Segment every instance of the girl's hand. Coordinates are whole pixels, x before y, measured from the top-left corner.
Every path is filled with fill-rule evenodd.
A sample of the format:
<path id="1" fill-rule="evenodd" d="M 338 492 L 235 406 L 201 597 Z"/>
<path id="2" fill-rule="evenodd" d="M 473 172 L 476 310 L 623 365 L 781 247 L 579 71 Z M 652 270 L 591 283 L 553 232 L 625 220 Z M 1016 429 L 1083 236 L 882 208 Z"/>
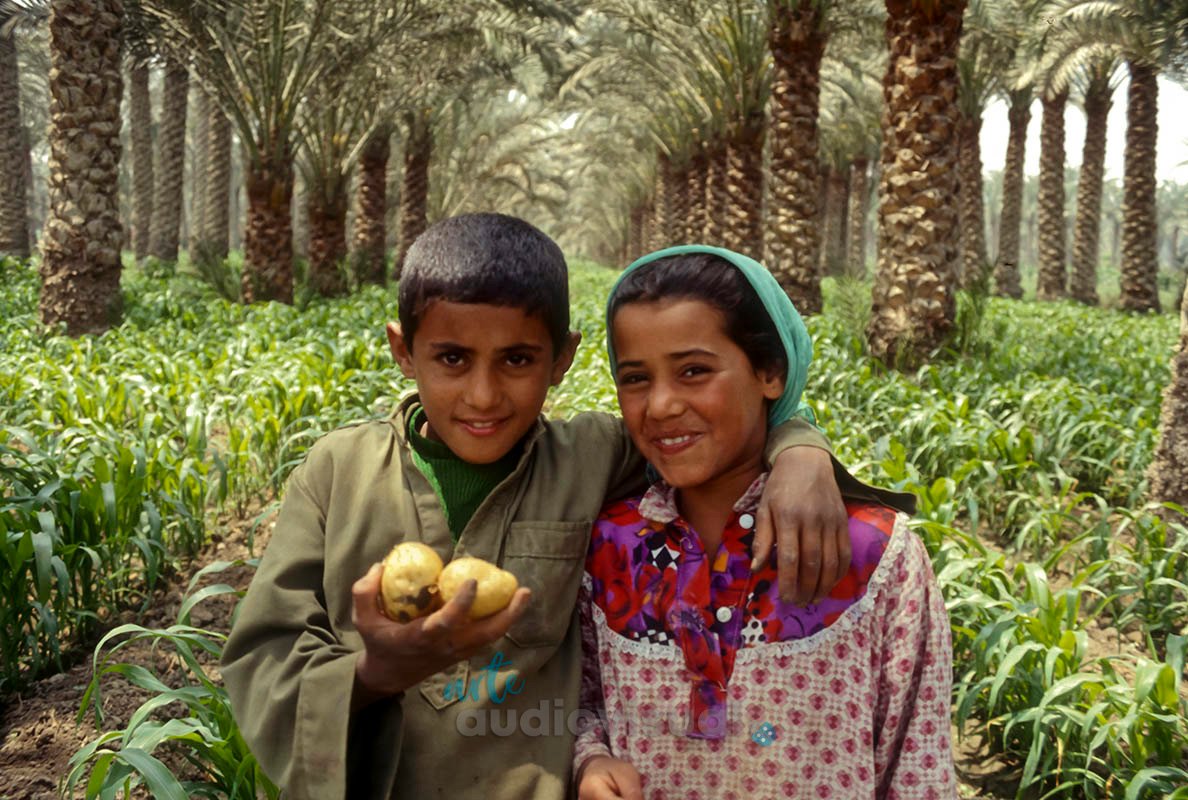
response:
<path id="1" fill-rule="evenodd" d="M 578 786 L 579 800 L 643 800 L 643 795 L 640 776 L 637 770 L 627 761 L 606 756 L 597 756 L 587 760 L 582 767 Z"/>
<path id="2" fill-rule="evenodd" d="M 782 451 L 776 458 L 757 514 L 753 550 L 753 569 L 759 568 L 770 555 L 773 537 L 778 537 L 778 577 L 780 598 L 801 605 L 822 600 L 849 571 L 851 556 L 848 517 L 834 474 L 832 459 L 828 451 L 813 446 L 795 446 Z"/>
<path id="3" fill-rule="evenodd" d="M 526 610 L 532 593 L 522 586 L 514 594 L 507 608 L 483 619 L 471 620 L 468 615 L 476 593 L 476 582 L 472 579 L 466 582 L 460 592 L 445 606 L 429 615 L 406 624 L 397 623 L 382 614 L 377 601 L 382 569 L 377 563 L 353 585 L 353 621 L 364 643 L 364 651 L 356 663 L 356 690 L 352 706 L 358 708 L 377 699 L 397 694 L 457 662 L 468 658 L 505 635 L 510 627 Z"/>

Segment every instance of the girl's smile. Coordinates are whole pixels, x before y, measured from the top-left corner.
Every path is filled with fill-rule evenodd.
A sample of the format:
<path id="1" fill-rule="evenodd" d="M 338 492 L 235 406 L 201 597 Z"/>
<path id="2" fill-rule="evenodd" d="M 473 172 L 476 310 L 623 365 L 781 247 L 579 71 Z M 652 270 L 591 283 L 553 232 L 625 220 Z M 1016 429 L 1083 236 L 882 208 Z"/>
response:
<path id="1" fill-rule="evenodd" d="M 727 509 L 760 473 L 767 432 L 767 400 L 778 399 L 783 389 L 783 378 L 755 370 L 746 354 L 726 333 L 723 312 L 700 300 L 675 299 L 656 302 L 634 302 L 623 305 L 614 316 L 612 333 L 618 358 L 616 379 L 621 410 L 634 442 L 670 485 L 680 489 L 684 498 L 693 493 L 723 496 Z"/>

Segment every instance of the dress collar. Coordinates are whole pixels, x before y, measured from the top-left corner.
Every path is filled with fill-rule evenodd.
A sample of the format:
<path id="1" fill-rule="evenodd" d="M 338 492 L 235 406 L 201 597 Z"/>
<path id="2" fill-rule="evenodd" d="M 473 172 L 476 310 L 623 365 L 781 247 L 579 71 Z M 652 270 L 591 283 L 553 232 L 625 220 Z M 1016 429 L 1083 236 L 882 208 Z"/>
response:
<path id="1" fill-rule="evenodd" d="M 662 479 L 651 485 L 642 497 L 638 507 L 640 515 L 650 521 L 661 524 L 669 524 L 681 517 L 676 500 L 676 489 Z M 733 511 L 737 514 L 754 513 L 758 507 L 769 473 L 763 471 L 733 505 Z"/>

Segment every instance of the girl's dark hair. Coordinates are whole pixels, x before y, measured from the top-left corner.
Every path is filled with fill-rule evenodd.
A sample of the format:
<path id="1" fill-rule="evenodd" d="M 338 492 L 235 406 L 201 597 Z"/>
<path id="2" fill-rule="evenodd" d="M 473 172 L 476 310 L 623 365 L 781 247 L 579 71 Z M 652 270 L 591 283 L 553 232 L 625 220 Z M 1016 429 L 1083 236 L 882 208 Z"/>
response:
<path id="1" fill-rule="evenodd" d="M 612 322 L 619 309 L 630 303 L 685 299 L 702 301 L 722 312 L 725 319 L 725 333 L 747 356 L 753 368 L 787 377 L 787 356 L 777 328 L 756 292 L 739 269 L 720 257 L 706 252 L 666 257 L 647 264 L 630 273 L 616 288 L 609 302 L 608 318 Z"/>

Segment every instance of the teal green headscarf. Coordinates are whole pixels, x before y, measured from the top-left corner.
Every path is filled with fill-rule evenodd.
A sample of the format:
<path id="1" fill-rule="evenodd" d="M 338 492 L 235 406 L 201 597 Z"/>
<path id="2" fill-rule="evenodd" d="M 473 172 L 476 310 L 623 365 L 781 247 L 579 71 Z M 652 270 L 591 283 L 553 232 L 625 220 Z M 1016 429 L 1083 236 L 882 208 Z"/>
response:
<path id="1" fill-rule="evenodd" d="M 660 250 L 641 257 L 627 267 L 619 277 L 610 293 L 611 298 L 627 275 L 647 264 L 667 257 L 690 254 L 710 254 L 720 257 L 737 268 L 755 291 L 778 331 L 786 353 L 788 368 L 783 394 L 770 406 L 769 424 L 774 427 L 797 415 L 815 423 L 815 418 L 811 409 L 801 401 L 812 356 L 812 340 L 800 316 L 789 298 L 768 270 L 752 258 L 726 249 L 702 245 L 685 245 Z M 612 374 L 618 370 L 611 329 L 610 301 L 608 297 L 606 341 Z"/>

